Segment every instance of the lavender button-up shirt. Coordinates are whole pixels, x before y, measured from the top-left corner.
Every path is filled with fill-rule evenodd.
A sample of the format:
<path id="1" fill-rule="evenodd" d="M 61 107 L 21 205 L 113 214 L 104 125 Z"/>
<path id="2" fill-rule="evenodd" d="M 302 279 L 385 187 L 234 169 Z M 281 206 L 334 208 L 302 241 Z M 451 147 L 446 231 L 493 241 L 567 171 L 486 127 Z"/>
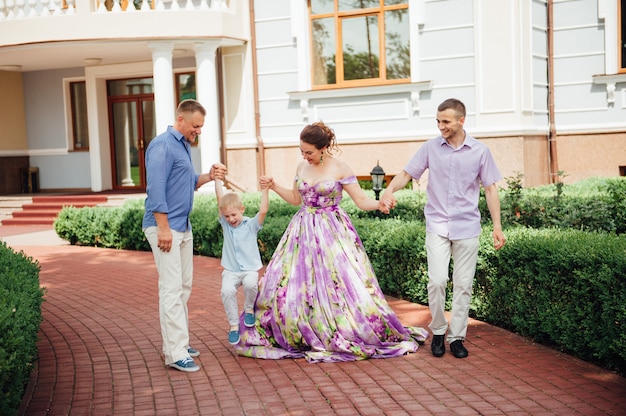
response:
<path id="1" fill-rule="evenodd" d="M 427 191 L 427 203 L 424 209 L 427 231 L 453 240 L 477 237 L 481 231 L 478 203 L 481 184 L 486 187 L 502 178 L 488 147 L 467 134 L 462 146 L 455 149 L 441 136 L 427 141 L 405 166 L 404 171 L 414 178 L 419 179 L 427 168 L 429 169 Z"/>

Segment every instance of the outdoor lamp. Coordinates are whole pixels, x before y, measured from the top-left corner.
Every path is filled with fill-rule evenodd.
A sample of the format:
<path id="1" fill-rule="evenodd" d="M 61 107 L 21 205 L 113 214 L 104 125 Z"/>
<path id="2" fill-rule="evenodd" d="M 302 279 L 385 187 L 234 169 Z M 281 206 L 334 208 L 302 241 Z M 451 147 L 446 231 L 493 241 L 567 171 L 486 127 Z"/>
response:
<path id="1" fill-rule="evenodd" d="M 372 188 L 375 193 L 376 200 L 379 200 L 379 195 L 383 188 L 385 173 L 383 169 L 379 166 L 379 161 L 377 161 L 377 165 L 373 168 L 370 174 L 372 178 Z"/>

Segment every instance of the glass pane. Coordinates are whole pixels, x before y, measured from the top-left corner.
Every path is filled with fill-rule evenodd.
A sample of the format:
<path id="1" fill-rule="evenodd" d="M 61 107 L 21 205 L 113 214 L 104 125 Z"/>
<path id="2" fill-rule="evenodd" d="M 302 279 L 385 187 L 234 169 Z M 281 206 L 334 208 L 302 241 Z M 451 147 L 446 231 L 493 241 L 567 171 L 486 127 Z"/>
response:
<path id="1" fill-rule="evenodd" d="M 316 19 L 312 20 L 313 49 L 312 53 L 313 75 L 313 85 L 327 85 L 336 83 L 336 38 L 333 18 L 326 18 L 324 19 Z"/>
<path id="2" fill-rule="evenodd" d="M 620 20 L 621 26 L 621 36 L 620 38 L 621 44 L 620 48 L 621 52 L 621 69 L 626 69 L 626 0 L 621 0 L 621 16 Z"/>
<path id="3" fill-rule="evenodd" d="M 84 149 L 89 149 L 87 106 L 85 82 L 72 82 L 70 85 L 72 127 L 73 133 L 73 146 L 75 150 Z"/>
<path id="4" fill-rule="evenodd" d="M 155 110 L 154 100 L 142 100 L 141 104 L 142 106 L 142 124 L 143 128 L 142 131 L 143 139 L 139 146 L 139 169 L 142 176 L 141 179 L 141 186 L 145 188 L 147 181 L 146 182 L 145 161 L 145 153 L 151 140 L 157 135 L 156 129 Z"/>
<path id="5" fill-rule="evenodd" d="M 114 80 L 108 82 L 109 96 L 121 96 L 143 94 L 151 94 L 154 92 L 153 87 L 153 78 L 142 78 L 140 79 Z"/>
<path id="6" fill-rule="evenodd" d="M 379 78 L 379 43 L 378 20 L 376 16 L 366 16 L 364 17 L 350 18 L 342 20 L 342 45 L 344 72 L 344 79 L 349 80 Z"/>
<path id="7" fill-rule="evenodd" d="M 150 141 L 157 135 L 156 128 L 155 110 L 154 101 L 150 100 L 151 101 L 142 101 L 142 105 L 143 111 L 142 115 L 143 117 L 143 147 L 144 151 L 146 150 Z"/>
<path id="8" fill-rule="evenodd" d="M 334 10 L 334 0 L 310 0 L 311 10 L 311 14 L 332 13 Z"/>
<path id="9" fill-rule="evenodd" d="M 397 79 L 410 78 L 410 51 L 409 46 L 410 42 L 409 33 L 409 20 L 408 9 L 402 9 L 400 10 L 394 10 L 385 12 L 385 30 L 386 52 L 386 63 L 387 79 Z"/>
<path id="10" fill-rule="evenodd" d="M 389 6 L 403 4 L 407 4 L 408 2 L 408 0 L 385 0 L 384 4 L 385 6 Z"/>
<path id="11" fill-rule="evenodd" d="M 380 7 L 380 0 L 338 0 L 338 11 L 347 11 L 368 8 L 376 7 L 376 8 Z"/>
<path id="12" fill-rule="evenodd" d="M 141 182 L 139 177 L 137 119 L 137 102 L 113 103 L 113 119 L 114 149 L 116 180 L 116 186 L 129 186 L 127 187 L 139 186 Z"/>
<path id="13" fill-rule="evenodd" d="M 177 82 L 177 87 L 179 92 L 179 96 L 177 102 L 187 99 L 196 99 L 196 94 L 195 73 L 188 73 L 184 74 L 176 74 Z"/>

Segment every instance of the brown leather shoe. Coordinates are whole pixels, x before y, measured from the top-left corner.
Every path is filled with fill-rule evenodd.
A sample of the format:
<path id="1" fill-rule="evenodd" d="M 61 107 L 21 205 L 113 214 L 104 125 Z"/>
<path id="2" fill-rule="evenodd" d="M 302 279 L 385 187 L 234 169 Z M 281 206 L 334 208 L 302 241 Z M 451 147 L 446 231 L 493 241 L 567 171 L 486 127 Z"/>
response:
<path id="1" fill-rule="evenodd" d="M 433 335 L 433 338 L 431 342 L 431 348 L 432 354 L 436 357 L 440 357 L 444 355 L 445 353 L 444 335 Z"/>
<path id="2" fill-rule="evenodd" d="M 450 349 L 453 355 L 457 358 L 465 358 L 468 356 L 468 352 L 466 348 L 464 347 L 463 342 L 462 340 L 456 340 L 451 343 L 450 344 Z"/>

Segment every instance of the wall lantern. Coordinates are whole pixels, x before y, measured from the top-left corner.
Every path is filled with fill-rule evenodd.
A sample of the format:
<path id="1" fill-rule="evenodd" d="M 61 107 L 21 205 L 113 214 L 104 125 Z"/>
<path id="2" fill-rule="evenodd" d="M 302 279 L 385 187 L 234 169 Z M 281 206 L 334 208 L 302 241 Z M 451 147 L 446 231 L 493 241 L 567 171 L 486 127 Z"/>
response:
<path id="1" fill-rule="evenodd" d="M 372 178 L 372 188 L 375 193 L 376 200 L 379 200 L 379 196 L 381 191 L 382 191 L 384 182 L 385 174 L 384 170 L 379 166 L 379 161 L 377 161 L 377 165 L 373 168 L 370 174 Z"/>

